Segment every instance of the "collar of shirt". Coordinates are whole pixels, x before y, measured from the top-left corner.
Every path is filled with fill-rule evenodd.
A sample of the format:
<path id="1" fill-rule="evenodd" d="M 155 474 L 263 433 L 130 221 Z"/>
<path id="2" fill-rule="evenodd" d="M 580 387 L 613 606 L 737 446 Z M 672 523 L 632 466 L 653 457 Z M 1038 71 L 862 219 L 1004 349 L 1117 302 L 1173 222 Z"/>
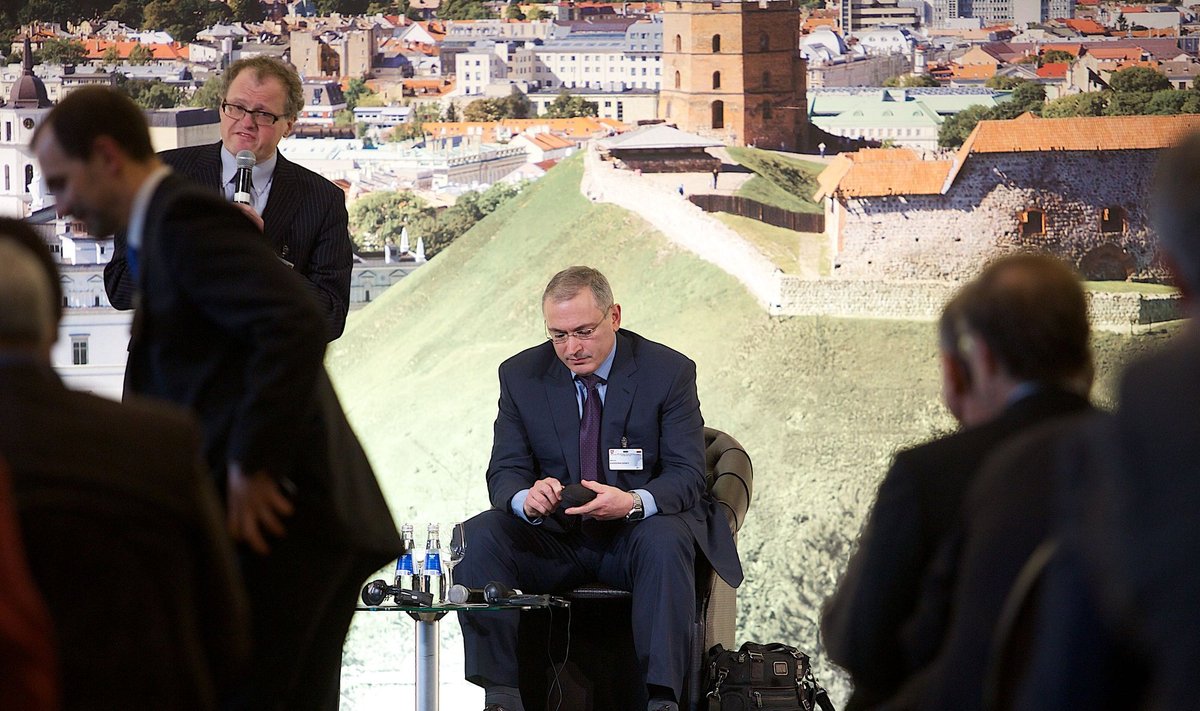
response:
<path id="1" fill-rule="evenodd" d="M 613 348 L 605 359 L 594 373 L 606 382 L 598 384 L 597 389 L 601 399 L 601 404 L 605 401 L 607 386 L 607 382 L 614 363 L 617 346 L 615 339 L 614 341 Z M 571 376 L 576 386 L 577 402 L 579 409 L 580 416 L 582 417 L 583 406 L 586 395 L 586 386 L 576 375 Z"/>
<path id="2" fill-rule="evenodd" d="M 127 233 L 127 243 L 134 249 L 140 249 L 145 221 L 152 195 L 162 181 L 171 173 L 171 169 L 165 165 L 160 165 L 144 181 L 139 188 L 131 206 L 129 223 Z"/>
<path id="3" fill-rule="evenodd" d="M 255 165 L 252 170 L 253 192 L 253 206 L 260 216 L 263 212 L 273 179 L 273 175 L 278 159 L 278 150 L 270 158 Z M 222 143 L 220 152 L 222 165 L 222 186 L 227 198 L 232 198 L 232 182 L 237 171 L 236 158 Z"/>
<path id="4" fill-rule="evenodd" d="M 1016 385 L 1016 386 L 1009 395 L 1006 403 L 1006 407 L 1010 407 L 1016 403 L 1029 397 L 1039 392 L 1043 389 L 1043 385 L 1035 381 L 1023 381 Z"/>

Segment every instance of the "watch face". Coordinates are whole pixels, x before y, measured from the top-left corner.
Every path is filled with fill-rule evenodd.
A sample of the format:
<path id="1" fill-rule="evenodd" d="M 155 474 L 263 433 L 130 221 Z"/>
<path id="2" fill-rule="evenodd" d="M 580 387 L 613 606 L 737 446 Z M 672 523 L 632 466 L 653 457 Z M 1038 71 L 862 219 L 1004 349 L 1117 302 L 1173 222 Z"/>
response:
<path id="1" fill-rule="evenodd" d="M 23 121 L 24 128 L 28 129 L 32 129 L 34 126 L 34 119 L 27 117 Z"/>

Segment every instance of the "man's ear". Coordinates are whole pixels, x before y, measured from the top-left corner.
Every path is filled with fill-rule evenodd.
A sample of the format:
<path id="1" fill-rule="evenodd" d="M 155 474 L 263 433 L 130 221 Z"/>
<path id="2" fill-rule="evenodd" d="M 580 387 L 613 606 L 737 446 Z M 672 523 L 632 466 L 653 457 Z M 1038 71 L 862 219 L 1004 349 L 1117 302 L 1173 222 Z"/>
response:
<path id="1" fill-rule="evenodd" d="M 100 135 L 93 140 L 91 160 L 101 162 L 107 172 L 114 175 L 120 171 L 127 159 L 125 151 L 113 137 L 105 135 Z"/>

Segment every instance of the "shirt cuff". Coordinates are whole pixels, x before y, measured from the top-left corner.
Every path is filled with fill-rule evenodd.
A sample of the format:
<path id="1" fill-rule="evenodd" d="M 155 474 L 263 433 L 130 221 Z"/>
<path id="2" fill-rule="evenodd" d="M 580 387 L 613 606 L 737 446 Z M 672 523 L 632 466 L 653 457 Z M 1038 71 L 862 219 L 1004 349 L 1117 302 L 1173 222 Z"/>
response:
<path id="1" fill-rule="evenodd" d="M 644 512 L 643 519 L 655 515 L 658 511 L 654 497 L 650 492 L 644 489 L 634 489 L 633 492 L 638 494 L 642 500 Z"/>
<path id="2" fill-rule="evenodd" d="M 540 525 L 542 521 L 542 517 L 537 517 L 533 519 L 529 519 L 524 512 L 524 504 L 530 492 L 530 489 L 525 489 L 516 493 L 511 500 L 510 507 L 514 514 L 523 520 L 533 525 Z"/>

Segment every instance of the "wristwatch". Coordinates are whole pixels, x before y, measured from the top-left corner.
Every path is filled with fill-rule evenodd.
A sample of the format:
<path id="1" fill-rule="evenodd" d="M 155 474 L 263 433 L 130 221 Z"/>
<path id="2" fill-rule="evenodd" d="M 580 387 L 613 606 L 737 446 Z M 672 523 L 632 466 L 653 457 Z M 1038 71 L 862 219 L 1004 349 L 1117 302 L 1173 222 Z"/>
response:
<path id="1" fill-rule="evenodd" d="M 628 521 L 638 521 L 643 519 L 645 515 L 644 506 L 643 502 L 639 494 L 631 490 L 630 493 L 633 498 L 633 506 L 629 513 L 624 517 Z"/>

